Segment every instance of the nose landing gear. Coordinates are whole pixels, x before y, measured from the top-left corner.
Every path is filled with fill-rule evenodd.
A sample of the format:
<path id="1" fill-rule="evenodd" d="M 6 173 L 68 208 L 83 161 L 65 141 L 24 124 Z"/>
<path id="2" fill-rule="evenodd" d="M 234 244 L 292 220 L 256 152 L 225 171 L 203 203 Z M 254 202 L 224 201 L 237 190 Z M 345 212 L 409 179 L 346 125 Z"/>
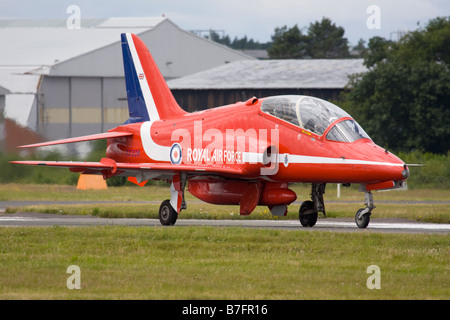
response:
<path id="1" fill-rule="evenodd" d="M 358 210 L 355 215 L 355 221 L 358 228 L 366 228 L 368 225 L 370 221 L 370 216 L 372 211 L 375 207 L 374 203 L 373 202 L 373 196 L 371 192 L 364 189 L 365 195 L 365 201 L 366 207 Z"/>

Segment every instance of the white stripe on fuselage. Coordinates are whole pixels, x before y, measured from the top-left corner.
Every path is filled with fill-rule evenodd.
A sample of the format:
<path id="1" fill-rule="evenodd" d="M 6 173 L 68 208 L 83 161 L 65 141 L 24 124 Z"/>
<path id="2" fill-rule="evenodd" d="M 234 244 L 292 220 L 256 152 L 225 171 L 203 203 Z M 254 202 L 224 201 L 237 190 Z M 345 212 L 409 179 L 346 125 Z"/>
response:
<path id="1" fill-rule="evenodd" d="M 396 166 L 402 166 L 405 164 L 399 163 L 393 163 L 372 161 L 341 158 L 335 158 L 315 156 L 310 156 L 287 154 L 278 154 L 278 163 L 283 165 L 285 155 L 289 156 L 288 157 L 288 165 L 291 164 L 341 164 L 346 165 L 350 164 L 373 165 Z M 262 153 L 244 152 L 243 155 L 244 163 L 263 163 L 264 154 Z"/>
<path id="2" fill-rule="evenodd" d="M 399 163 L 393 163 L 372 161 L 340 158 L 318 157 L 314 156 L 292 155 L 288 154 L 289 163 L 302 164 L 351 164 L 374 165 L 397 166 L 402 166 L 405 164 Z M 283 164 L 284 158 L 284 154 L 279 154 L 279 162 Z"/>
<path id="3" fill-rule="evenodd" d="M 156 161 L 165 161 L 170 162 L 170 151 L 171 147 L 161 146 L 154 142 L 151 136 L 151 126 L 156 121 L 150 121 L 148 122 L 143 122 L 140 129 L 141 139 L 144 150 L 148 157 Z"/>
<path id="4" fill-rule="evenodd" d="M 147 76 L 144 72 L 136 49 L 134 43 L 132 36 L 129 32 L 125 35 L 127 36 L 128 43 L 133 60 L 136 71 L 141 89 L 143 94 L 147 110 L 149 116 L 152 121 L 160 119 L 156 106 L 149 87 L 147 81 Z M 139 78 L 139 74 L 144 74 L 143 79 Z"/>

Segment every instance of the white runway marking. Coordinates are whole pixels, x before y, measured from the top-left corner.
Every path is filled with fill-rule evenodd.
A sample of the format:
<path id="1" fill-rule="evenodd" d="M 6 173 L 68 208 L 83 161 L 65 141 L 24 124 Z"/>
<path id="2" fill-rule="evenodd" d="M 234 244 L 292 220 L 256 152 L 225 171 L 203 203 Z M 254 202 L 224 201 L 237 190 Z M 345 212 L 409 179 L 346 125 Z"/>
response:
<path id="1" fill-rule="evenodd" d="M 337 231 L 361 231 L 398 232 L 409 232 L 413 233 L 428 232 L 433 232 L 446 233 L 450 232 L 450 224 L 443 224 L 429 223 L 389 221 L 389 219 L 384 219 L 378 223 L 374 218 L 366 229 L 358 229 L 355 223 L 348 219 L 344 221 L 336 219 L 319 219 L 316 225 L 312 228 L 305 228 L 301 226 L 299 221 L 295 220 L 217 220 L 195 219 L 183 219 L 181 215 L 174 227 L 193 226 L 241 227 L 260 228 L 276 228 L 294 230 L 314 230 Z M 116 218 L 102 218 L 90 216 L 70 216 L 51 214 L 39 214 L 27 213 L 25 214 L 9 214 L 0 216 L 0 226 L 51 226 L 55 225 L 64 226 L 84 226 L 107 225 L 144 226 L 152 226 L 161 227 L 159 219 Z"/>
<path id="2" fill-rule="evenodd" d="M 433 230 L 450 231 L 450 224 L 444 224 L 422 223 L 385 223 L 381 222 L 371 221 L 369 224 L 370 228 L 385 229 L 416 229 Z M 357 228 L 355 223 L 347 222 L 343 222 L 335 221 L 337 222 L 325 221 L 319 221 L 317 222 L 317 226 L 340 227 L 346 227 L 350 228 L 354 227 Z"/>

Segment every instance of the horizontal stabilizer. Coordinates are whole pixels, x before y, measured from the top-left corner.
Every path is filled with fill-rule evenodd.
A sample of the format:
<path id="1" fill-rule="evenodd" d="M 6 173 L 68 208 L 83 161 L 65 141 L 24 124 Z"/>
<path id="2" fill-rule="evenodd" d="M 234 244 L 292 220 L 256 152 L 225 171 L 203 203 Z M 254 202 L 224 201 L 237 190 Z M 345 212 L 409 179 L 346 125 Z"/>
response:
<path id="1" fill-rule="evenodd" d="M 65 139 L 56 140 L 47 142 L 33 144 L 27 145 L 19 146 L 19 148 L 24 148 L 39 147 L 55 145 L 80 142 L 97 140 L 115 138 L 129 136 L 133 135 L 133 133 L 127 132 L 105 132 L 107 133 L 103 133 L 83 136 Z"/>

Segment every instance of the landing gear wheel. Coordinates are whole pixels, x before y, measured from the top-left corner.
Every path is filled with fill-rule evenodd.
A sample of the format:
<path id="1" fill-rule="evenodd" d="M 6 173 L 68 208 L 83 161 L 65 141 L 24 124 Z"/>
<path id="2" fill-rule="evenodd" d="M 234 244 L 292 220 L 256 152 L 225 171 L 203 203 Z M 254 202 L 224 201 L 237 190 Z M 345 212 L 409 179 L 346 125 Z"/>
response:
<path id="1" fill-rule="evenodd" d="M 314 203 L 311 201 L 304 201 L 301 206 L 299 212 L 299 220 L 303 227 L 312 227 L 316 224 L 318 216 L 318 213 L 314 211 Z"/>
<path id="2" fill-rule="evenodd" d="M 361 208 L 361 209 L 358 210 L 355 215 L 355 221 L 358 228 L 366 228 L 368 225 L 370 221 L 371 210 L 366 213 L 362 214 L 360 213 L 366 209 Z"/>
<path id="3" fill-rule="evenodd" d="M 161 224 L 166 226 L 175 224 L 178 216 L 178 214 L 176 211 L 171 205 L 169 200 L 164 200 L 166 201 L 163 201 L 159 209 L 159 219 Z"/>

